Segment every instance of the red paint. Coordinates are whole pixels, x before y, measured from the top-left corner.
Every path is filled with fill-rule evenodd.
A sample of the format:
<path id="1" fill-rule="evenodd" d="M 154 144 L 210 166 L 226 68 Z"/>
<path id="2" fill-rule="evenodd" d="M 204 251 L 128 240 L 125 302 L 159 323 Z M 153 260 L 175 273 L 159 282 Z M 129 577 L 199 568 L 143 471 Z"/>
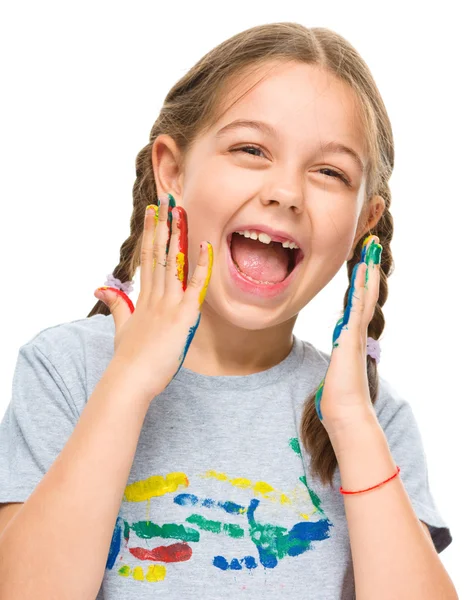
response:
<path id="1" fill-rule="evenodd" d="M 178 251 L 182 252 L 184 255 L 183 282 L 182 283 L 183 291 L 185 291 L 187 287 L 188 275 L 188 227 L 187 214 L 185 210 L 182 206 L 176 206 L 175 210 L 179 212 L 178 224 L 179 234 L 178 247 Z"/>
<path id="2" fill-rule="evenodd" d="M 290 275 L 281 282 L 270 284 L 257 284 L 246 278 L 236 267 L 232 258 L 229 244 L 227 244 L 227 262 L 231 278 L 235 283 L 243 292 L 264 298 L 273 298 L 284 292 L 296 278 L 300 269 L 301 259 L 296 265 Z"/>
<path id="3" fill-rule="evenodd" d="M 173 562 L 183 562 L 189 560 L 192 555 L 192 549 L 187 543 L 176 543 L 169 546 L 161 546 L 151 549 L 141 548 L 137 547 L 133 548 L 129 548 L 130 553 L 135 557 L 141 560 L 150 560 L 170 563 Z"/>
<path id="4" fill-rule="evenodd" d="M 129 308 L 131 313 L 133 313 L 135 309 L 135 308 L 132 302 L 128 296 L 123 291 L 113 287 L 108 286 L 104 286 L 97 289 L 104 290 L 111 290 L 118 294 L 127 304 Z"/>

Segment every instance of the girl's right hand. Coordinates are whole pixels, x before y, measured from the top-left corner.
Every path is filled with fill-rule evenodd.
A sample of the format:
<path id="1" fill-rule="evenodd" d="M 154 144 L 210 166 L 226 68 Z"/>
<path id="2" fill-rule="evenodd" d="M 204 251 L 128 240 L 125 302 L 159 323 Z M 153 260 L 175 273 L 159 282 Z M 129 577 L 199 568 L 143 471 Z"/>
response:
<path id="1" fill-rule="evenodd" d="M 174 207 L 172 213 L 172 223 L 168 255 L 166 251 L 169 236 L 168 215 L 169 199 L 160 197 L 160 206 L 149 205 L 145 212 L 144 232 L 141 249 L 140 290 L 135 310 L 130 299 L 120 290 L 110 287 L 103 287 L 95 290 L 94 295 L 108 306 L 115 322 L 114 361 L 130 371 L 137 380 L 137 384 L 150 400 L 163 391 L 179 370 L 199 324 L 201 307 L 204 300 L 212 270 L 213 256 L 212 245 L 207 242 L 201 242 L 198 262 L 192 277 L 186 287 L 187 259 L 187 216 L 183 207 Z"/>

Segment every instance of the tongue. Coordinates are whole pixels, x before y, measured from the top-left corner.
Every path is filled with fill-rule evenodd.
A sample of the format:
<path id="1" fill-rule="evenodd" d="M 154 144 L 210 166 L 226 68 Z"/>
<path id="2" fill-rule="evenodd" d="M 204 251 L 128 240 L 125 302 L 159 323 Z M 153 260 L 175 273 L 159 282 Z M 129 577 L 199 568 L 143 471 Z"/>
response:
<path id="1" fill-rule="evenodd" d="M 239 234 L 233 234 L 231 246 L 231 251 L 233 259 L 243 273 L 258 281 L 275 283 L 283 281 L 288 274 L 289 256 L 288 252 L 279 242 L 270 242 L 270 244 L 265 244 L 257 240 L 245 237 Z"/>

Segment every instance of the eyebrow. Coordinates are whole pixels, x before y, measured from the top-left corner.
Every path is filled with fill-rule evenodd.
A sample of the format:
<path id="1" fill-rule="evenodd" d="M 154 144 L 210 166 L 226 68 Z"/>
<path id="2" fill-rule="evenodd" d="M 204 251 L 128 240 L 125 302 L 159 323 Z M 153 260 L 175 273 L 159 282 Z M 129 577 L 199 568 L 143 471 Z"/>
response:
<path id="1" fill-rule="evenodd" d="M 220 129 L 216 134 L 216 138 L 219 138 L 228 132 L 237 128 L 244 127 L 254 129 L 270 136 L 277 137 L 277 132 L 272 126 L 262 121 L 239 119 L 231 122 Z M 355 150 L 339 142 L 332 141 L 322 144 L 321 149 L 322 152 L 345 154 L 351 157 L 356 163 L 360 170 L 364 173 L 365 168 L 362 160 Z"/>

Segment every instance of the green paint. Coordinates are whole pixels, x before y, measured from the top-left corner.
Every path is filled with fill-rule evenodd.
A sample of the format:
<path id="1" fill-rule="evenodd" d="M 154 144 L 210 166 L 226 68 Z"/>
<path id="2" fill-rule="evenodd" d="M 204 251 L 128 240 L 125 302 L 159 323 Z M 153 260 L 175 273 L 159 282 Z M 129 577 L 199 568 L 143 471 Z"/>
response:
<path id="1" fill-rule="evenodd" d="M 288 529 L 271 524 L 264 524 L 254 522 L 250 524 L 250 535 L 251 539 L 259 549 L 260 553 L 262 549 L 267 556 L 271 555 L 279 559 L 282 559 L 289 555 L 292 547 L 298 548 L 298 555 L 310 548 L 311 540 L 303 540 L 288 533 Z"/>
<path id="2" fill-rule="evenodd" d="M 323 514 L 325 513 L 321 507 L 321 501 L 315 492 L 309 487 L 307 483 L 307 479 L 305 475 L 304 475 L 299 478 L 300 480 L 305 486 L 306 487 L 312 502 L 315 508 Z"/>
<path id="3" fill-rule="evenodd" d="M 128 577 L 130 573 L 130 568 L 128 565 L 124 565 L 118 569 L 118 573 L 123 576 Z"/>
<path id="4" fill-rule="evenodd" d="M 297 437 L 290 438 L 289 445 L 293 451 L 297 454 L 301 456 L 301 450 L 299 442 Z"/>
<path id="5" fill-rule="evenodd" d="M 287 528 L 271 524 L 256 523 L 256 521 L 249 523 L 249 531 L 250 537 L 253 542 L 258 547 L 264 548 L 268 552 L 281 559 L 287 555 L 288 549 L 291 544 L 288 543 Z M 293 540 L 297 545 L 301 545 L 301 540 Z"/>
<path id="6" fill-rule="evenodd" d="M 174 198 L 171 193 L 168 193 L 169 202 L 169 206 L 171 209 L 175 207 L 176 207 L 176 202 Z"/>
<path id="7" fill-rule="evenodd" d="M 184 541 L 190 541 L 197 542 L 200 538 L 200 533 L 194 529 L 185 527 L 184 525 L 171 523 L 161 526 L 149 521 L 140 521 L 133 524 L 131 527 L 138 537 L 148 539 L 154 537 L 158 537 L 178 539 Z"/>
<path id="8" fill-rule="evenodd" d="M 209 520 L 197 514 L 192 514 L 185 520 L 190 523 L 197 525 L 200 529 L 214 533 L 221 533 L 222 527 L 222 523 L 218 521 Z"/>
<path id="9" fill-rule="evenodd" d="M 124 521 L 124 537 L 125 539 L 129 539 L 130 531 L 130 526 L 128 522 L 126 521 Z"/>
<path id="10" fill-rule="evenodd" d="M 365 275 L 365 288 L 368 289 L 369 269 L 371 266 L 373 270 L 373 268 L 380 263 L 382 248 L 381 244 L 376 244 L 374 240 L 369 246 L 366 251 L 364 262 L 367 264 L 367 267 Z"/>
<path id="11" fill-rule="evenodd" d="M 229 524 L 207 519 L 199 514 L 192 514 L 185 520 L 188 522 L 197 526 L 203 530 L 218 534 L 223 533 L 233 538 L 243 538 L 245 533 L 243 528 L 235 524 Z"/>
<path id="12" fill-rule="evenodd" d="M 176 202 L 172 194 L 168 193 L 167 195 L 169 200 L 168 211 L 168 215 L 169 231 L 171 234 L 172 228 L 172 209 L 176 206 Z M 170 243 L 171 239 L 171 235 L 170 235 L 167 242 L 166 251 L 166 256 L 168 256 Z"/>
<path id="13" fill-rule="evenodd" d="M 245 533 L 244 529 L 238 525 L 229 523 L 229 524 L 225 523 L 223 529 L 226 534 L 233 538 L 243 538 Z"/>
<path id="14" fill-rule="evenodd" d="M 380 264 L 382 249 L 381 245 L 374 242 L 369 245 L 366 256 L 365 261 L 368 265 L 373 264 Z"/>

